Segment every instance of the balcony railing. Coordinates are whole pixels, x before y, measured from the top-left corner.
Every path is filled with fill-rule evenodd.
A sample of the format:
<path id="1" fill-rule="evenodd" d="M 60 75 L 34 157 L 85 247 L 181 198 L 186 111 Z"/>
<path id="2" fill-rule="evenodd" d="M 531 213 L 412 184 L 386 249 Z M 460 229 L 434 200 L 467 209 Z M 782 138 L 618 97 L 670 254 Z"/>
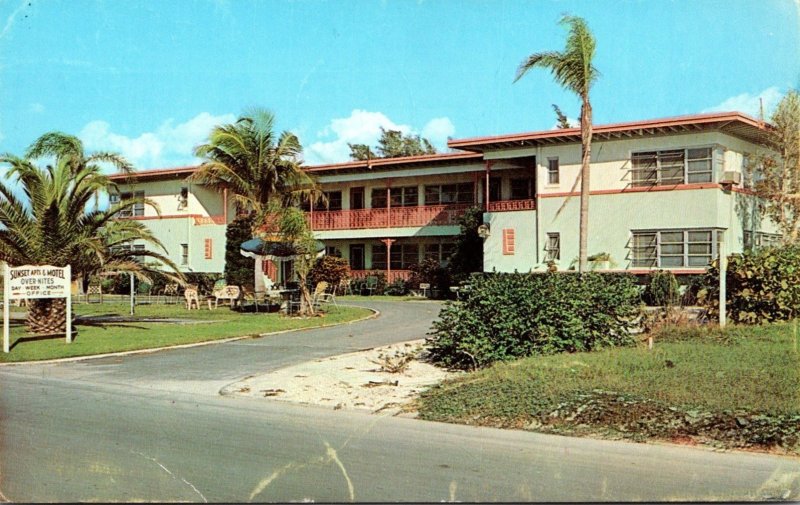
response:
<path id="1" fill-rule="evenodd" d="M 411 277 L 411 270 L 399 270 L 392 269 L 389 273 L 388 283 L 392 283 L 399 279 L 406 281 Z M 376 272 L 383 273 L 385 276 L 387 272 L 385 269 L 378 270 L 377 268 L 372 270 L 351 270 L 351 277 L 354 279 L 364 279 Z"/>
<path id="2" fill-rule="evenodd" d="M 488 211 L 492 212 L 519 211 L 526 210 L 535 210 L 535 200 L 531 199 L 526 199 L 524 200 L 514 200 L 494 201 L 490 201 Z"/>
<path id="3" fill-rule="evenodd" d="M 335 230 L 388 228 L 397 227 L 419 227 L 431 225 L 456 225 L 458 218 L 464 214 L 469 205 L 462 204 L 458 205 L 433 205 L 423 206 L 349 210 L 329 211 L 317 211 L 307 214 L 312 228 L 316 231 Z"/>

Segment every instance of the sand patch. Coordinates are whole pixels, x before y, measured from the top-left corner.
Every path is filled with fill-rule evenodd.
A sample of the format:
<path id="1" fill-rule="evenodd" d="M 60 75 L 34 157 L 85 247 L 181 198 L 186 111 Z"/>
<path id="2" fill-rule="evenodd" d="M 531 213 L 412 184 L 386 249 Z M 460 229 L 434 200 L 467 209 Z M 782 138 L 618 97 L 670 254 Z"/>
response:
<path id="1" fill-rule="evenodd" d="M 223 394 L 237 394 L 274 400 L 316 405 L 337 409 L 354 409 L 375 412 L 398 412 L 416 397 L 419 392 L 459 372 L 449 372 L 425 362 L 424 339 L 420 339 L 307 362 L 260 375 L 249 377 L 228 386 L 223 390 Z M 407 358 L 408 362 L 403 371 L 392 373 L 384 370 L 403 361 Z"/>

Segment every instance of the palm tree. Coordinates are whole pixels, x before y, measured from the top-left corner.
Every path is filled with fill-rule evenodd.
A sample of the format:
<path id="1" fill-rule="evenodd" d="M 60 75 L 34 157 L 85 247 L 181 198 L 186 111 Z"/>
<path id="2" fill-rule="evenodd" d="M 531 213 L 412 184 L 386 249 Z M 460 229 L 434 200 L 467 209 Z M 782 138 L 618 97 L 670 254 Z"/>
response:
<path id="1" fill-rule="evenodd" d="M 297 136 L 285 130 L 278 137 L 274 132 L 274 115 L 267 110 L 256 108 L 239 117 L 234 123 L 216 126 L 210 134 L 208 142 L 195 148 L 195 155 L 205 159 L 198 171 L 190 176 L 188 180 L 220 190 L 228 189 L 239 208 L 261 221 L 269 212 L 269 204 L 275 200 L 284 205 L 291 205 L 319 194 L 315 181 L 300 168 L 302 148 Z"/>
<path id="2" fill-rule="evenodd" d="M 195 148 L 195 155 L 205 159 L 198 170 L 187 179 L 192 182 L 206 185 L 215 189 L 229 191 L 238 208 L 236 220 L 228 226 L 227 235 L 235 228 L 250 228 L 252 237 L 267 230 L 271 232 L 278 231 L 281 219 L 275 209 L 287 208 L 302 201 L 318 198 L 321 193 L 315 182 L 300 166 L 302 147 L 296 135 L 286 131 L 277 136 L 274 132 L 274 115 L 266 110 L 257 108 L 247 112 L 231 124 L 225 124 L 214 127 L 209 136 L 208 142 Z M 239 255 L 237 243 L 232 250 L 229 244 L 226 253 L 225 274 L 226 282 L 241 283 L 240 272 L 254 270 L 253 259 Z"/>
<path id="3" fill-rule="evenodd" d="M 71 265 L 74 278 L 79 278 L 107 272 L 129 272 L 146 281 L 156 265 L 146 265 L 141 258 L 149 257 L 177 271 L 175 265 L 166 257 L 155 251 L 132 251 L 133 241 L 164 247 L 140 222 L 115 219 L 139 203 L 154 205 L 149 200 L 128 199 L 101 211 L 90 204 L 97 193 L 113 187 L 107 176 L 103 175 L 100 164 L 107 163 L 127 172 L 132 170 L 130 164 L 118 155 L 107 153 L 84 154 L 82 143 L 74 136 L 56 132 L 43 135 L 29 148 L 24 157 L 7 154 L 0 155 L 0 163 L 9 169 L 5 176 L 14 183 L 0 182 L 0 260 L 14 266 L 29 264 L 47 264 L 61 267 Z M 30 331 L 37 333 L 51 333 L 64 330 L 66 319 L 64 299 L 40 299 L 30 301 L 27 324 Z M 33 162 L 44 157 L 53 162 L 43 169 Z"/>
<path id="4" fill-rule="evenodd" d="M 587 267 L 588 215 L 592 126 L 592 109 L 589 96 L 591 87 L 600 74 L 592 64 L 595 50 L 595 40 L 586 23 L 582 18 L 573 16 L 564 16 L 559 23 L 569 27 L 565 50 L 561 52 L 553 51 L 530 54 L 520 65 L 515 76 L 515 83 L 530 70 L 537 67 L 551 70 L 556 81 L 563 87 L 575 93 L 581 99 L 580 122 L 582 146 L 582 161 L 580 177 L 581 183 L 579 231 L 579 272 L 585 272 Z"/>

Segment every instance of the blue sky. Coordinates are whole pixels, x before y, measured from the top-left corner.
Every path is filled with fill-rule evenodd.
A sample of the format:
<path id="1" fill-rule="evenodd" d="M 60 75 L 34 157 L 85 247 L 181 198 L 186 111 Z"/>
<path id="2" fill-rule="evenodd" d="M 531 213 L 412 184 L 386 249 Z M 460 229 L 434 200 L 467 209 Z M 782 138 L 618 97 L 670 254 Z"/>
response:
<path id="1" fill-rule="evenodd" d="M 578 117 L 578 100 L 555 84 L 547 71 L 535 70 L 513 85 L 516 66 L 531 52 L 563 49 L 566 31 L 557 23 L 564 12 L 585 17 L 597 40 L 596 66 L 602 74 L 591 92 L 596 124 L 720 110 L 739 110 L 756 115 L 760 96 L 769 110 L 788 89 L 800 87 L 800 0 L 591 1 L 485 0 L 366 1 L 210 0 L 0 0 L 0 152 L 22 153 L 35 137 L 56 129 L 81 136 L 89 150 L 113 150 L 128 156 L 140 170 L 193 164 L 192 148 L 203 141 L 214 124 L 231 121 L 250 106 L 264 106 L 276 113 L 278 127 L 299 134 L 309 164 L 347 160 L 347 142 L 374 142 L 381 126 L 422 134 L 444 149 L 447 139 L 549 129 L 556 123 L 551 104 L 558 103 L 571 118 Z"/>

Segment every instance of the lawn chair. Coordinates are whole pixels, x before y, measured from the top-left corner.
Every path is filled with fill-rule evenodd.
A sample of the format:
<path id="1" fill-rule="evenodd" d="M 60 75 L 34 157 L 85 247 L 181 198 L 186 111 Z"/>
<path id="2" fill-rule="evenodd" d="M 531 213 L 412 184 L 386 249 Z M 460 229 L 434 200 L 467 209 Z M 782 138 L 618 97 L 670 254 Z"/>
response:
<path id="1" fill-rule="evenodd" d="M 144 301 L 146 298 L 146 303 L 151 303 L 152 289 L 152 285 L 148 283 L 140 283 L 136 289 L 136 297 L 137 301 L 140 297 Z"/>
<path id="2" fill-rule="evenodd" d="M 317 295 L 315 302 L 321 307 L 324 304 L 328 305 L 332 303 L 334 307 L 338 309 L 338 305 L 336 301 L 336 289 L 334 288 L 329 291 L 325 291 Z"/>
<path id="3" fill-rule="evenodd" d="M 186 302 L 186 306 L 187 310 L 191 310 L 193 306 L 199 310 L 199 301 L 198 290 L 196 286 L 190 286 L 185 289 L 184 293 L 184 297 Z"/>
<path id="4" fill-rule="evenodd" d="M 320 298 L 325 292 L 329 284 L 325 281 L 319 281 L 311 295 L 311 303 L 314 310 L 318 310 L 320 307 Z"/>
<path id="5" fill-rule="evenodd" d="M 92 284 L 88 286 L 87 291 L 85 297 L 86 303 L 91 303 L 91 297 L 97 297 L 97 303 L 102 303 L 103 299 L 102 286 L 99 284 Z"/>
<path id="6" fill-rule="evenodd" d="M 342 279 L 332 293 L 335 294 L 337 290 L 341 295 L 346 295 L 348 294 L 353 295 L 352 283 L 352 279 L 346 278 L 347 279 Z"/>
<path id="7" fill-rule="evenodd" d="M 179 283 L 169 283 L 157 294 L 157 302 L 162 296 L 165 303 L 170 303 L 174 301 L 177 303 L 177 298 L 179 290 Z"/>
<path id="8" fill-rule="evenodd" d="M 360 292 L 362 295 L 365 290 L 371 296 L 377 288 L 378 282 L 378 278 L 374 276 L 368 276 Z"/>
<path id="9" fill-rule="evenodd" d="M 240 302 L 242 296 L 240 286 L 228 285 L 220 290 L 214 293 L 215 299 L 215 308 L 218 308 L 219 300 L 228 300 L 232 309 Z"/>
<path id="10" fill-rule="evenodd" d="M 270 304 L 270 297 L 266 291 L 255 291 L 252 287 L 248 286 L 242 286 L 242 298 L 245 302 L 249 302 L 253 304 L 255 309 L 255 313 L 259 311 L 259 303 L 266 306 L 268 311 Z"/>

